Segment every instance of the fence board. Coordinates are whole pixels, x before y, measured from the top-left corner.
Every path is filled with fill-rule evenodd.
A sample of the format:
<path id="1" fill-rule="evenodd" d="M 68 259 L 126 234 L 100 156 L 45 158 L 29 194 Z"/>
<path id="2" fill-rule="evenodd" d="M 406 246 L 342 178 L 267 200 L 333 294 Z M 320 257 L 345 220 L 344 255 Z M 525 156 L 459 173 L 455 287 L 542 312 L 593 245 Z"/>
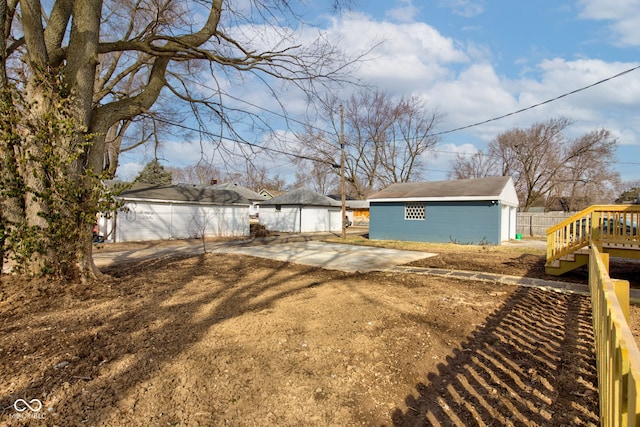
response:
<path id="1" fill-rule="evenodd" d="M 541 236 L 546 236 L 547 229 L 563 221 L 571 216 L 573 214 L 561 212 L 549 212 L 545 213 L 527 212 L 519 212 L 517 215 L 517 229 L 516 233 L 526 236 L 538 237 Z"/>
<path id="2" fill-rule="evenodd" d="M 606 265 L 595 243 L 590 249 L 589 280 L 591 295 L 594 333 L 595 337 L 600 405 L 600 424 L 604 427 L 640 426 L 640 416 L 638 404 L 640 372 L 640 352 L 627 322 L 629 281 L 614 280 L 609 277 Z"/>

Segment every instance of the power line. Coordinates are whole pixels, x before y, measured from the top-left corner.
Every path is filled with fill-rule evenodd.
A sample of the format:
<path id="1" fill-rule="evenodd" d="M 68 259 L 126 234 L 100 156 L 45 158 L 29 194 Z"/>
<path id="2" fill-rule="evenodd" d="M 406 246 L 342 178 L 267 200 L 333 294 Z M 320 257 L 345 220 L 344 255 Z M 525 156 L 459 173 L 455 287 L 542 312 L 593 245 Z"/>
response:
<path id="1" fill-rule="evenodd" d="M 327 134 L 331 134 L 332 136 L 336 136 L 332 132 L 324 129 L 319 128 L 310 124 L 294 118 L 290 117 L 285 114 L 274 111 L 268 109 L 247 101 L 241 99 L 226 93 L 226 96 L 232 99 L 246 104 L 253 107 L 285 119 L 285 120 L 289 121 L 305 126 L 309 128 Z"/>
<path id="2" fill-rule="evenodd" d="M 467 129 L 503 119 L 538 107 L 586 90 L 640 69 L 639 65 L 603 79 L 596 82 L 562 94 L 546 100 L 515 111 L 478 122 L 427 135 L 428 136 L 438 136 L 455 132 Z M 306 126 L 323 133 L 332 134 L 331 132 L 308 124 L 299 120 L 290 117 L 282 113 L 277 112 L 233 96 L 229 94 L 224 95 L 237 101 L 285 119 L 286 120 Z M 213 90 L 214 89 L 198 82 L 193 82 L 205 88 Z"/>
<path id="3" fill-rule="evenodd" d="M 282 118 L 288 121 L 296 123 L 325 134 L 331 134 L 332 136 L 336 136 L 330 131 L 325 130 L 327 129 L 322 129 L 302 121 L 289 116 L 283 113 L 271 110 L 265 107 L 260 106 L 256 104 L 237 97 L 225 92 L 224 95 L 226 97 L 245 104 L 260 110 Z M 212 88 L 203 83 L 191 79 L 183 78 L 203 88 L 214 91 L 219 91 L 219 89 Z"/>
<path id="4" fill-rule="evenodd" d="M 505 114 L 471 124 L 427 135 L 428 136 L 438 136 L 455 132 L 475 127 L 512 116 L 561 99 L 594 87 L 640 69 L 640 65 L 638 65 L 606 78 L 590 84 L 518 110 Z M 328 162 L 307 156 L 292 153 L 281 150 L 263 146 L 246 141 L 230 138 L 201 129 L 198 129 L 166 120 L 155 118 L 159 121 L 174 126 L 188 130 L 197 132 L 218 138 L 223 138 L 231 142 L 243 144 L 266 151 L 272 152 L 292 157 L 329 164 Z M 281 113 L 266 108 L 233 96 L 229 94 L 224 94 L 229 98 L 269 113 L 283 118 L 286 120 L 311 127 L 313 129 L 328 134 L 332 132 L 319 128 L 315 127 Z M 439 150 L 430 150 L 436 152 L 459 154 L 474 154 L 468 153 Z M 640 163 L 632 162 L 607 162 L 605 163 L 620 164 L 639 165 Z M 192 80 L 192 82 L 208 89 L 213 89 L 201 83 Z"/>
<path id="5" fill-rule="evenodd" d="M 530 110 L 535 108 L 558 100 L 571 95 L 588 89 L 622 76 L 638 69 L 640 69 L 640 65 L 626 70 L 617 74 L 601 80 L 589 85 L 562 94 L 553 98 L 548 99 L 544 101 L 527 107 L 522 109 L 489 119 L 475 123 L 440 132 L 429 135 L 431 136 L 437 136 L 455 132 L 473 127 L 479 126 L 487 123 L 495 121 Z"/>
<path id="6" fill-rule="evenodd" d="M 490 154 L 485 153 L 481 151 L 471 152 L 458 151 L 448 150 L 433 149 L 429 149 L 430 152 L 448 154 L 458 154 L 471 155 L 490 156 Z M 609 164 L 630 165 L 640 165 L 640 162 L 627 162 L 611 161 L 603 160 L 600 162 Z"/>
<path id="7" fill-rule="evenodd" d="M 169 120 L 153 117 L 156 121 L 187 130 L 197 132 L 211 137 L 223 139 L 235 143 L 242 144 L 265 151 L 273 152 L 291 157 L 323 163 L 334 167 L 334 164 L 317 158 L 296 154 L 273 148 L 263 146 L 243 140 L 235 139 L 211 132 L 203 129 L 199 129 L 182 124 L 169 121 Z"/>

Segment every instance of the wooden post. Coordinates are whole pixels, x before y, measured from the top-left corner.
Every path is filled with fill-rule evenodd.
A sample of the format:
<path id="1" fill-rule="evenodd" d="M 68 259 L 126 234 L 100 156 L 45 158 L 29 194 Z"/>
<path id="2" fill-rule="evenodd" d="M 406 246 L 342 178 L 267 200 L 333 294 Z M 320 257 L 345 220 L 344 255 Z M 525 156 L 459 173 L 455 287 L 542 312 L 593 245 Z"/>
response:
<path id="1" fill-rule="evenodd" d="M 627 324 L 630 320 L 629 315 L 630 315 L 629 310 L 630 291 L 629 290 L 629 281 L 626 280 L 612 279 L 615 294 L 618 300 L 619 304 L 627 322 Z"/>
<path id="2" fill-rule="evenodd" d="M 601 253 L 602 251 L 602 245 L 600 225 L 601 219 L 601 213 L 595 209 L 591 214 L 590 219 L 590 225 L 591 233 L 590 240 L 591 244 L 595 244 Z M 608 270 L 608 262 L 607 264 L 607 272 Z"/>

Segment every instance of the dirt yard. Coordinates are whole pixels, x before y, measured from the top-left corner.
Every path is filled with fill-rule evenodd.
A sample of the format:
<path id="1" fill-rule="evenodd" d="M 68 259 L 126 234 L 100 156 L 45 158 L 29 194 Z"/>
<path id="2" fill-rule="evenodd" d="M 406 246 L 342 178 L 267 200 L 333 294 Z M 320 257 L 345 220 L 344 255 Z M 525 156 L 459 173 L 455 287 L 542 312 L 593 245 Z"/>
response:
<path id="1" fill-rule="evenodd" d="M 598 425 L 598 399 L 589 302 L 587 297 L 488 283 L 446 280 L 422 275 L 378 273 L 346 273 L 235 255 L 208 254 L 172 256 L 165 254 L 161 257 L 130 261 L 104 269 L 111 276 L 91 285 L 21 281 L 3 274 L 0 297 L 0 425 L 179 426 L 333 426 L 497 425 L 529 426 Z M 540 254 L 448 245 L 438 255 L 415 264 L 542 277 Z M 38 400 L 44 406 L 38 411 L 29 410 L 19 398 L 36 406 Z M 633 267 L 626 273 L 638 278 L 639 269 Z M 584 273 L 576 273 L 570 279 L 578 282 Z"/>

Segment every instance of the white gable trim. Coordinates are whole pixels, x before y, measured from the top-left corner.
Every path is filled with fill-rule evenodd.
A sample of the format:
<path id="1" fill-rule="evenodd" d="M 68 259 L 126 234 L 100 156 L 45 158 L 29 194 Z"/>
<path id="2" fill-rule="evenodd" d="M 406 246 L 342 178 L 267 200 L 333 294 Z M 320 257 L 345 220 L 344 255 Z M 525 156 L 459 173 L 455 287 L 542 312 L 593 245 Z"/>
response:
<path id="1" fill-rule="evenodd" d="M 515 207 L 519 207 L 519 202 L 518 198 L 512 178 L 510 177 L 507 183 L 501 192 L 499 196 L 502 204 Z"/>
<path id="2" fill-rule="evenodd" d="M 502 205 L 514 207 L 519 207 L 519 202 L 513 181 L 510 177 L 509 179 L 499 195 L 467 196 L 452 196 L 430 197 L 382 198 L 367 199 L 368 203 L 377 202 L 418 202 L 423 201 L 427 202 L 460 201 L 493 201 L 500 202 Z"/>
<path id="3" fill-rule="evenodd" d="M 518 206 L 518 204 L 503 199 L 502 195 L 498 196 L 461 196 L 439 197 L 406 197 L 396 198 L 374 199 L 367 200 L 369 203 L 384 202 L 457 202 L 480 201 L 486 201 L 493 200 L 498 201 L 505 205 L 514 206 Z"/>

